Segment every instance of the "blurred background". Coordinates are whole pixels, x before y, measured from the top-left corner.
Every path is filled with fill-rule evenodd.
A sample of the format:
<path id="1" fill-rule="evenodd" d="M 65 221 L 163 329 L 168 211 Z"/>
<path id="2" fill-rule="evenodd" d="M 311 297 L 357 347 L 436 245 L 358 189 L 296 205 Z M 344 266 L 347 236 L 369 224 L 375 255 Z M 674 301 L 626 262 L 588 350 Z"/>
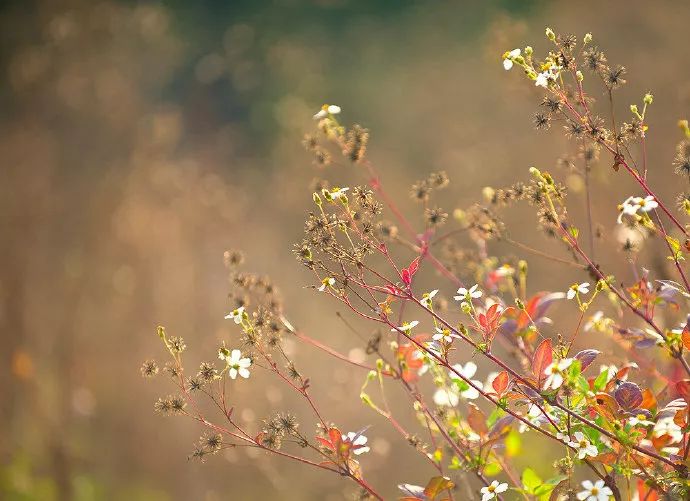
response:
<path id="1" fill-rule="evenodd" d="M 676 191 L 671 165 L 679 118 L 690 115 L 690 74 L 685 66 L 690 53 L 686 35 L 690 4 L 683 2 L 624 2 L 508 1 L 449 2 L 325 0 L 223 1 L 5 0 L 0 8 L 0 445 L 0 499 L 91 500 L 341 499 L 353 489 L 341 479 L 273 458 L 233 450 L 202 464 L 186 460 L 201 430 L 181 419 L 164 419 L 153 413 L 153 401 L 170 390 L 140 377 L 139 366 L 146 357 L 162 358 L 156 324 L 185 339 L 191 352 L 212 360 L 219 341 L 238 334 L 223 317 L 227 312 L 229 285 L 222 258 L 225 249 L 242 248 L 248 256 L 248 269 L 271 276 L 280 289 L 292 322 L 344 352 L 360 357 L 363 345 L 334 316 L 335 305 L 303 289 L 311 279 L 291 255 L 291 246 L 301 238 L 304 213 L 311 205 L 309 185 L 319 175 L 345 186 L 365 182 L 361 174 L 336 165 L 319 172 L 299 142 L 312 125 L 311 117 L 324 102 L 341 105 L 345 123 L 359 122 L 372 131 L 369 153 L 389 192 L 398 194 L 401 207 L 416 211 L 407 195 L 410 185 L 433 170 L 447 170 L 452 183 L 440 204 L 449 212 L 480 198 L 483 185 L 502 186 L 524 178 L 530 165 L 554 170 L 558 156 L 572 148 L 558 131 L 536 132 L 531 124 L 539 97 L 517 74 L 506 74 L 501 65 L 502 52 L 531 43 L 538 54 L 547 49 L 544 26 L 580 37 L 589 30 L 612 62 L 627 65 L 629 84 L 618 94 L 622 113 L 649 90 L 656 96 L 650 114 L 650 174 L 653 185 L 670 198 Z M 314 395 L 328 414 L 350 430 L 372 423 L 373 453 L 362 463 L 374 485 L 391 498 L 399 482 L 424 483 L 430 473 L 381 419 L 360 405 L 357 392 L 364 375 L 303 346 L 295 356 L 314 383 Z M 236 388 L 246 422 L 262 418 L 272 409 L 291 408 L 294 398 L 275 382 L 259 376 Z M 593 171 L 595 220 L 611 228 L 615 222 L 615 205 L 637 190 L 621 173 L 613 176 L 608 159 Z M 583 276 L 532 257 L 531 291 L 560 289 Z M 548 249 L 529 211 L 508 218 L 522 241 Z M 612 271 L 626 270 L 618 254 L 599 259 Z M 602 344 L 605 355 L 616 361 L 614 347 Z M 572 214 L 583 209 L 576 195 Z M 480 380 L 490 371 L 480 364 Z"/>

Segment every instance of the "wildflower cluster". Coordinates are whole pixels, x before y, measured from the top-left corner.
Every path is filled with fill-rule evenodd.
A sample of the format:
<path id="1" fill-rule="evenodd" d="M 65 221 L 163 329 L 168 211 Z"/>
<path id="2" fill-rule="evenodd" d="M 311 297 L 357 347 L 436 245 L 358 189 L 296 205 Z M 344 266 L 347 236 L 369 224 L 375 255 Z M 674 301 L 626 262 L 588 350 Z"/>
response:
<path id="1" fill-rule="evenodd" d="M 502 66 L 509 71 L 520 69 L 541 97 L 535 124 L 545 130 L 558 122 L 578 152 L 560 163 L 584 179 L 587 214 L 582 222 L 570 215 L 565 187 L 554 174 L 531 166 L 528 177 L 505 188 L 483 188 L 483 202 L 453 209 L 452 217 L 435 203 L 438 192 L 450 183 L 445 171 L 433 173 L 413 185 L 409 194 L 421 205 L 422 219 L 418 226 L 408 219 L 385 189 L 378 173 L 365 156 L 370 133 L 360 125 L 342 126 L 340 106 L 325 105 L 313 116 L 317 127 L 304 143 L 320 165 L 330 164 L 336 152 L 352 164 L 352 179 L 363 175 L 364 181 L 333 185 L 320 181 L 311 194 L 312 209 L 306 216 L 303 238 L 294 246 L 294 254 L 311 276 L 310 291 L 337 302 L 354 317 L 371 324 L 373 333 L 364 347 L 370 360 L 356 361 L 291 326 L 272 283 L 237 270 L 242 260 L 236 252 L 225 255 L 235 289 L 227 321 L 239 333 L 219 346 L 220 369 L 203 363 L 195 378 L 184 380 L 182 361 L 185 342 L 158 332 L 173 361 L 166 366 L 181 395 L 161 399 L 154 405 L 161 413 L 186 415 L 212 430 L 215 448 L 205 438 L 192 456 L 201 456 L 225 446 L 247 445 L 351 478 L 365 497 L 383 498 L 365 476 L 361 456 L 370 450 L 366 427 L 349 433 L 326 419 L 310 393 L 311 381 L 300 373 L 282 346 L 284 334 L 364 372 L 358 397 L 370 412 L 365 420 L 388 423 L 428 466 L 428 471 L 398 486 L 404 500 L 465 499 L 466 492 L 483 501 L 502 499 L 509 492 L 531 499 L 686 499 L 690 494 L 688 478 L 690 378 L 689 286 L 684 262 L 690 247 L 688 228 L 679 218 L 690 214 L 690 195 L 679 195 L 678 212 L 663 202 L 649 183 L 645 143 L 650 130 L 646 119 L 654 98 L 646 92 L 641 105 L 631 104 L 629 119 L 620 125 L 614 120 L 615 91 L 626 83 L 626 68 L 610 64 L 589 33 L 582 39 L 545 30 L 552 49 L 541 59 L 530 46 L 504 52 Z M 232 416 L 236 403 L 226 395 L 226 384 L 243 384 L 256 371 L 267 371 L 300 395 L 318 424 L 312 435 L 288 411 L 275 414 L 254 431 L 245 430 Z M 626 233 L 624 248 L 635 273 L 617 279 L 594 260 L 606 229 L 631 232 L 668 254 L 668 266 L 646 266 L 638 262 L 631 236 Z M 513 239 L 500 213 L 515 202 L 527 202 L 534 210 L 539 228 L 562 246 L 562 258 Z M 596 168 L 632 179 L 638 190 L 618 206 L 611 202 L 604 222 L 596 226 L 591 211 L 590 172 Z M 523 443 L 538 437 L 554 444 L 553 474 L 543 480 L 532 468 L 520 469 L 514 460 Z M 554 261 L 579 274 L 576 284 L 566 285 L 555 275 L 551 291 L 533 290 L 527 256 Z M 672 167 L 690 180 L 690 129 L 681 121 L 682 138 Z M 197 418 L 196 389 L 214 401 L 225 423 Z M 590 76 L 608 99 L 608 119 L 603 118 L 585 83 Z M 403 394 L 414 425 L 389 403 L 392 386 Z M 521 255 L 504 257 L 494 252 L 494 240 L 512 245 Z M 594 338 L 609 339 L 615 350 L 600 351 L 589 344 Z M 140 370 L 146 378 L 158 374 L 158 364 L 148 360 Z M 553 321 L 547 315 L 558 302 L 563 316 Z M 434 287 L 421 287 L 422 279 L 436 279 Z M 610 164 L 602 168 L 600 156 L 610 157 Z M 299 451 L 284 452 L 288 442 Z M 637 158 L 631 145 L 641 144 Z"/>

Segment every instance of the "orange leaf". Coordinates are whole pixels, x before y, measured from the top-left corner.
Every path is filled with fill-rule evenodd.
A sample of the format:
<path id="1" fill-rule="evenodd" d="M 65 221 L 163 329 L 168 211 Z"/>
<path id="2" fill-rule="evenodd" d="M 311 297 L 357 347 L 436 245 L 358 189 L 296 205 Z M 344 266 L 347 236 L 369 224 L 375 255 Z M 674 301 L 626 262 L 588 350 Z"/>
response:
<path id="1" fill-rule="evenodd" d="M 488 428 L 486 424 L 486 418 L 482 411 L 473 403 L 468 403 L 469 411 L 467 418 L 469 424 L 472 429 L 477 433 L 482 436 L 486 435 L 488 432 Z"/>
<path id="2" fill-rule="evenodd" d="M 544 376 L 545 369 L 552 363 L 553 359 L 552 343 L 550 338 L 546 338 L 539 345 L 534 354 L 532 362 L 532 371 L 538 381 L 541 381 Z"/>
<path id="3" fill-rule="evenodd" d="M 505 371 L 501 371 L 494 379 L 492 382 L 492 386 L 498 395 L 502 396 L 508 386 L 509 382 L 509 374 Z"/>

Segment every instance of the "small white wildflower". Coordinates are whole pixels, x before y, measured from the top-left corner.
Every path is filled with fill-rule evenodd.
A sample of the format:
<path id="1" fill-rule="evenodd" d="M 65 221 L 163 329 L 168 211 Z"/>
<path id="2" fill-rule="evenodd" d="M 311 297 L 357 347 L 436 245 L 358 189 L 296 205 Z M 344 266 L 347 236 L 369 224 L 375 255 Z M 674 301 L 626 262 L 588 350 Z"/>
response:
<path id="1" fill-rule="evenodd" d="M 570 367 L 573 361 L 571 358 L 567 358 L 551 364 L 545 368 L 544 374 L 548 376 L 545 381 L 544 389 L 548 390 L 549 388 L 556 390 L 564 383 L 563 371 Z"/>
<path id="2" fill-rule="evenodd" d="M 339 114 L 341 112 L 341 108 L 336 105 L 324 105 L 317 113 L 313 115 L 313 120 L 318 120 L 322 119 L 326 117 L 330 114 L 331 115 Z"/>
<path id="3" fill-rule="evenodd" d="M 619 214 L 617 221 L 618 225 L 622 223 L 622 219 L 624 215 L 631 215 L 631 216 L 636 214 L 639 207 L 634 201 L 636 197 L 629 196 L 623 203 L 618 206 Z"/>
<path id="4" fill-rule="evenodd" d="M 681 441 L 683 437 L 683 433 L 681 427 L 675 423 L 673 416 L 661 418 L 655 424 L 653 432 L 654 437 L 660 437 L 666 435 L 670 436 L 671 442 L 669 443 L 675 443 Z"/>
<path id="5" fill-rule="evenodd" d="M 546 88 L 548 85 L 548 73 L 546 72 L 541 72 L 543 73 L 539 73 L 535 81 L 535 85 L 538 86 Z"/>
<path id="6" fill-rule="evenodd" d="M 236 324 L 240 324 L 242 321 L 245 309 L 244 305 L 234 310 L 224 317 L 226 319 L 233 319 Z"/>
<path id="7" fill-rule="evenodd" d="M 228 375 L 235 380 L 238 374 L 243 378 L 248 378 L 250 374 L 248 369 L 251 365 L 251 359 L 247 358 L 243 358 L 240 350 L 234 348 L 229 357 L 225 357 L 229 368 Z"/>
<path id="8" fill-rule="evenodd" d="M 584 490 L 579 492 L 576 496 L 579 501 L 608 501 L 613 494 L 613 491 L 607 486 L 605 484 L 604 480 L 599 480 L 595 483 L 592 483 L 589 479 L 582 482 Z"/>
<path id="9" fill-rule="evenodd" d="M 434 290 L 428 293 L 424 293 L 422 298 L 420 302 L 425 308 L 430 309 L 432 305 L 432 301 L 438 292 L 438 290 Z"/>
<path id="10" fill-rule="evenodd" d="M 415 320 L 411 322 L 405 322 L 400 326 L 396 328 L 391 329 L 391 332 L 395 332 L 402 331 L 408 334 L 411 330 L 413 328 L 419 324 L 419 321 Z"/>
<path id="11" fill-rule="evenodd" d="M 638 197 L 634 197 L 634 203 L 644 212 L 648 212 L 660 206 L 653 196 L 649 195 L 644 198 Z"/>
<path id="12" fill-rule="evenodd" d="M 645 414 L 641 413 L 628 418 L 628 423 L 632 426 L 645 426 L 654 425 L 654 422 L 650 421 Z"/>
<path id="13" fill-rule="evenodd" d="M 503 60 L 503 66 L 505 70 L 510 70 L 514 64 L 513 60 L 522 54 L 520 48 L 516 48 L 511 51 L 506 53 Z"/>
<path id="14" fill-rule="evenodd" d="M 346 435 L 342 435 L 342 440 L 348 442 L 353 446 L 353 450 L 354 454 L 359 455 L 370 451 L 370 447 L 364 445 L 368 442 L 367 437 L 359 433 L 352 432 L 348 432 Z"/>
<path id="15" fill-rule="evenodd" d="M 461 364 L 455 364 L 451 367 L 457 372 L 450 371 L 449 375 L 451 379 L 459 379 L 458 374 L 459 374 L 468 379 L 478 388 L 483 389 L 483 383 L 480 381 L 470 379 L 477 373 L 477 365 L 473 362 L 469 361 L 464 366 Z M 460 392 L 460 396 L 466 399 L 475 399 L 479 397 L 479 391 L 474 387 L 468 385 L 468 388 Z M 467 384 L 462 378 L 461 380 L 461 384 Z"/>
<path id="16" fill-rule="evenodd" d="M 573 299 L 578 294 L 585 294 L 589 293 L 590 284 L 586 282 L 578 284 L 573 284 L 569 289 L 566 294 L 567 299 Z"/>
<path id="17" fill-rule="evenodd" d="M 320 291 L 325 291 L 327 287 L 333 287 L 335 283 L 335 279 L 332 277 L 327 277 L 322 280 L 322 285 L 317 289 Z"/>
<path id="18" fill-rule="evenodd" d="M 349 188 L 345 187 L 347 188 L 334 188 L 329 192 L 330 198 L 334 201 L 339 199 L 345 197 L 345 192 L 349 190 Z"/>
<path id="19" fill-rule="evenodd" d="M 495 479 L 491 484 L 480 489 L 482 496 L 482 501 L 488 501 L 493 499 L 497 499 L 498 494 L 505 492 L 508 488 L 508 483 L 500 483 Z"/>
<path id="20" fill-rule="evenodd" d="M 450 329 L 443 329 L 436 327 L 435 329 L 436 333 L 431 337 L 435 341 L 439 341 L 443 340 L 446 343 L 451 343 L 453 339 Z"/>
<path id="21" fill-rule="evenodd" d="M 574 437 L 576 439 L 567 443 L 576 450 L 579 459 L 583 459 L 587 456 L 595 457 L 598 455 L 598 451 L 596 447 L 588 440 L 582 432 L 575 432 Z"/>
<path id="22" fill-rule="evenodd" d="M 457 291 L 458 296 L 454 296 L 455 300 L 461 301 L 465 300 L 470 301 L 474 299 L 478 298 L 482 296 L 482 291 L 478 290 L 479 285 L 475 283 L 469 290 L 461 286 Z"/>

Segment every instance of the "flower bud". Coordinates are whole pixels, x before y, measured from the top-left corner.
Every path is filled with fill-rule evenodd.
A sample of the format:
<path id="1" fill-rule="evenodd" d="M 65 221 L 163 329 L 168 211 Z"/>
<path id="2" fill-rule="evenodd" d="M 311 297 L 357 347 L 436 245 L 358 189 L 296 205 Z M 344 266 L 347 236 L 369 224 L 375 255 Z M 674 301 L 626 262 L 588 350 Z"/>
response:
<path id="1" fill-rule="evenodd" d="M 643 99 L 644 104 L 648 105 L 652 104 L 653 100 L 653 95 L 650 93 L 646 93 Z"/>
<path id="2" fill-rule="evenodd" d="M 545 31 L 545 33 L 547 37 L 550 41 L 555 41 L 556 37 L 555 34 L 551 28 L 547 27 Z"/>
<path id="3" fill-rule="evenodd" d="M 588 44 L 592 42 L 592 38 L 593 38 L 591 33 L 587 33 L 584 37 L 583 40 L 584 44 Z"/>
<path id="4" fill-rule="evenodd" d="M 582 72 L 578 70 L 576 73 L 576 77 L 579 82 L 582 82 L 584 78 Z"/>
<path id="5" fill-rule="evenodd" d="M 630 109 L 633 114 L 637 115 L 638 113 L 638 109 L 637 105 L 633 104 L 631 106 L 630 104 Z"/>
<path id="6" fill-rule="evenodd" d="M 531 46 L 527 46 L 526 48 L 525 46 L 524 52 L 526 56 L 531 57 L 533 53 L 533 49 Z"/>

